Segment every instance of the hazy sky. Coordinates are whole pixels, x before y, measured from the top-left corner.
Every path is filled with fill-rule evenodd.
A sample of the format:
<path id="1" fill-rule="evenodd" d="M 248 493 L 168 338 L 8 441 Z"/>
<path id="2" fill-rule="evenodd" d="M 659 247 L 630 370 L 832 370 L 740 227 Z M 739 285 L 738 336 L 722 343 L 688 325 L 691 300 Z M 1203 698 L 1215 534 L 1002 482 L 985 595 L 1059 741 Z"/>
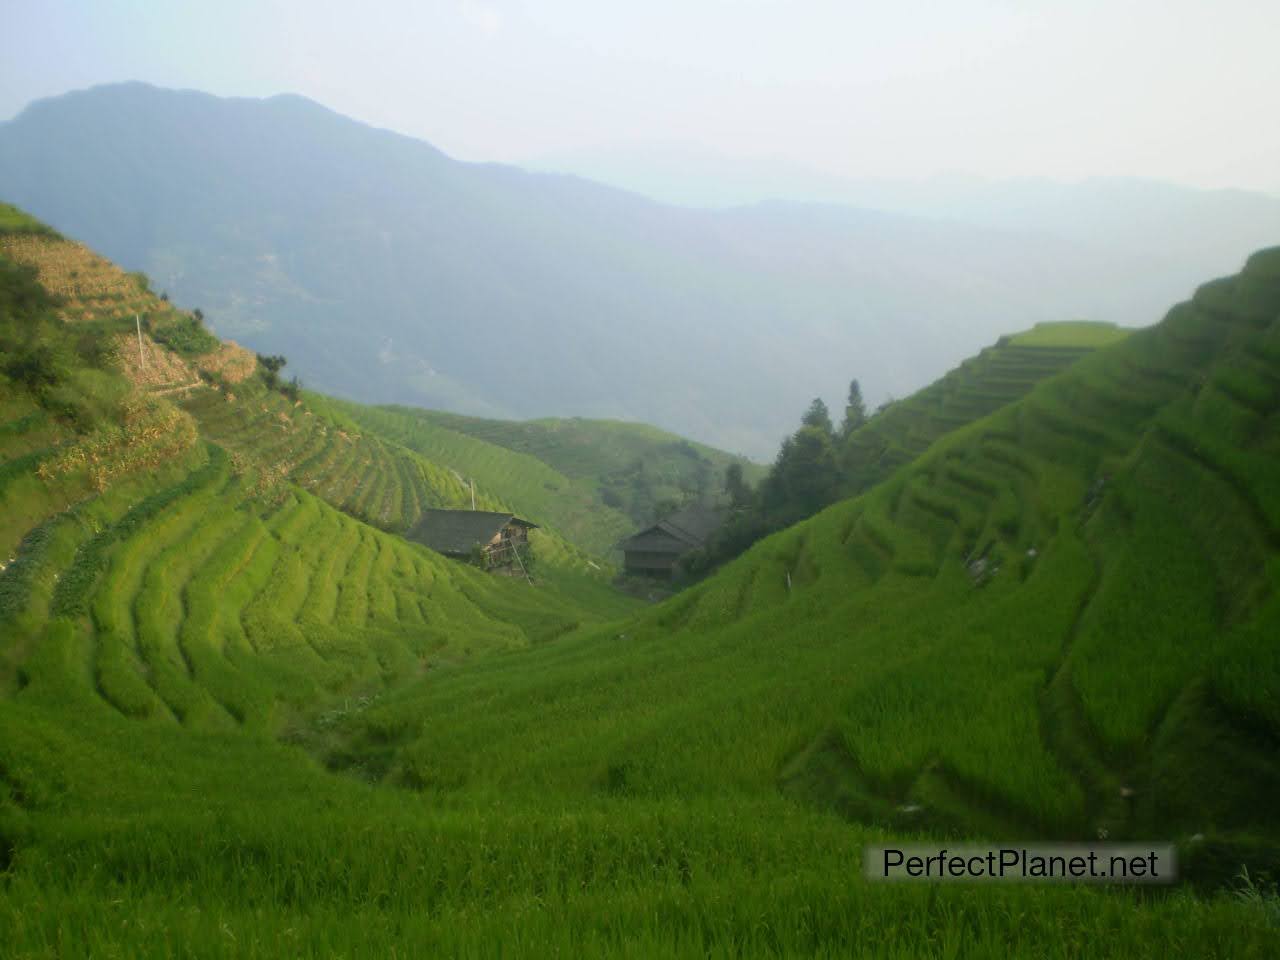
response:
<path id="1" fill-rule="evenodd" d="M 923 176 L 942 172 L 1075 178 L 1098 174 L 1139 175 L 1204 186 L 1235 186 L 1280 191 L 1280 0 L 938 0 L 934 3 L 836 0 L 431 0 L 408 2 L 304 0 L 0 0 L 0 119 L 12 117 L 30 100 L 100 83 L 134 79 L 230 96 L 299 92 L 355 118 L 421 137 L 460 158 L 513 161 L 623 143 L 683 144 L 732 156 L 774 157 L 848 176 Z"/>

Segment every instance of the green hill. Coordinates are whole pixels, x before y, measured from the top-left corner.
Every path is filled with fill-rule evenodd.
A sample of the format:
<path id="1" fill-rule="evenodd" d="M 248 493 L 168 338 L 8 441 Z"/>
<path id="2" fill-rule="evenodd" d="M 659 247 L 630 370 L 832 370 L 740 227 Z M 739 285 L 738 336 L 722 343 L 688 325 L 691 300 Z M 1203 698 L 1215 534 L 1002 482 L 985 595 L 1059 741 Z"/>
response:
<path id="1" fill-rule="evenodd" d="M 821 400 L 816 398 L 803 416 L 798 430 L 784 439 L 773 464 L 764 473 L 754 493 L 738 494 L 731 518 L 714 536 L 706 548 L 683 559 L 683 574 L 698 578 L 722 566 L 760 540 L 809 517 L 840 500 L 865 492 L 926 452 L 937 441 L 993 413 L 1027 395 L 1038 384 L 1060 374 L 1094 350 L 1123 340 L 1129 332 L 1109 324 L 1076 321 L 1040 324 L 1025 333 L 1003 337 L 932 384 L 899 401 L 886 402 L 868 417 L 858 381 L 854 381 L 838 426 Z"/>
<path id="2" fill-rule="evenodd" d="M 1275 712 L 1280 670 L 1270 638 L 1280 634 L 1276 557 L 1280 539 L 1280 253 L 1279 249 L 1255 255 L 1241 276 L 1208 284 L 1158 326 L 1078 361 L 1070 372 L 1042 383 L 1023 399 L 946 437 L 876 489 L 763 542 L 711 580 L 635 620 L 619 638 L 590 638 L 478 666 L 459 681 L 479 703 L 510 689 L 502 710 L 472 711 L 446 684 L 403 695 L 378 711 L 379 724 L 414 715 L 432 731 L 430 742 L 405 737 L 401 762 L 467 769 L 467 786 L 508 792 L 551 777 L 568 793 L 618 788 L 649 800 L 781 789 L 860 823 L 981 835 L 1072 838 L 1203 835 L 1204 858 L 1233 857 L 1277 865 L 1280 716 Z M 554 700 L 561 727 L 533 724 L 535 705 Z M 585 721 L 607 701 L 611 737 Z"/>
<path id="3" fill-rule="evenodd" d="M 720 475 L 731 462 L 741 462 L 749 473 L 760 468 L 738 457 L 646 424 L 579 418 L 549 418 L 525 421 L 490 420 L 434 411 L 408 410 L 421 419 L 545 461 L 568 476 L 615 487 L 643 462 L 659 483 L 677 489 L 687 485 L 699 471 L 706 468 Z"/>
<path id="4" fill-rule="evenodd" d="M 395 440 L 436 463 L 445 465 L 459 477 L 474 479 L 481 489 L 491 490 L 523 515 L 537 517 L 564 533 L 566 537 L 599 557 L 609 557 L 616 543 L 636 529 L 632 519 L 602 502 L 594 489 L 567 476 L 540 459 L 438 425 L 423 412 L 410 408 L 370 407 L 354 404 L 339 404 L 337 408 L 370 433 Z"/>
<path id="5" fill-rule="evenodd" d="M 35 679 L 29 656 L 61 638 L 79 649 L 76 679 L 125 715 L 176 719 L 187 725 L 270 727 L 282 704 L 404 676 L 439 656 L 450 659 L 555 636 L 601 614 L 618 615 L 630 606 L 603 585 L 575 572 L 587 559 L 554 535 L 538 541 L 539 560 L 547 571 L 542 589 L 482 575 L 347 516 L 355 513 L 383 526 L 416 519 L 426 505 L 462 504 L 462 485 L 412 453 L 353 436 L 250 379 L 235 385 L 242 395 L 189 383 L 177 390 L 133 384 L 119 372 L 111 325 L 64 324 L 53 315 L 59 305 L 35 283 L 35 272 L 3 259 L 5 378 L 0 384 L 0 544 L 9 559 L 0 570 L 0 619 L 6 626 L 0 685 L 13 692 Z M 317 495 L 287 481 L 296 472 Z"/>
<path id="6" fill-rule="evenodd" d="M 471 495 L 455 472 L 406 448 L 365 432 L 348 415 L 357 405 L 340 405 L 320 395 L 307 395 L 305 401 L 266 386 L 254 372 L 254 356 L 233 344 L 222 344 L 192 315 L 176 309 L 149 290 L 145 278 L 127 275 L 85 246 L 63 239 L 11 207 L 12 227 L 0 233 L 0 252 L 19 265 L 35 268 L 39 283 L 58 297 L 57 314 L 110 355 L 135 385 L 152 395 L 166 397 L 193 416 L 201 436 L 226 448 L 239 468 L 254 469 L 258 491 L 291 481 L 352 516 L 385 530 L 401 533 L 413 526 L 428 507 L 468 507 Z M 607 569 L 589 555 L 604 556 L 612 542 L 568 541 L 554 529 L 555 519 L 572 513 L 561 510 L 535 536 L 537 554 L 554 567 L 600 577 Z M 488 509 L 515 508 L 480 482 L 476 505 Z M 545 525 L 558 503 L 554 495 L 530 503 L 533 519 Z M 135 318 L 140 318 L 146 330 L 141 343 L 134 341 Z"/>
<path id="7" fill-rule="evenodd" d="M 1129 332 L 1108 324 L 1078 322 L 1042 323 L 1027 332 L 1001 338 L 996 344 L 969 359 L 937 381 L 905 399 L 890 404 L 847 439 L 844 455 L 857 466 L 855 492 L 866 489 L 925 452 L 935 440 L 983 417 L 1026 395 L 1040 382 L 1059 373 L 1094 350 L 1121 341 Z"/>
<path id="8" fill-rule="evenodd" d="M 439 463 L 448 464 L 529 514 L 545 516 L 572 540 L 604 556 L 623 537 L 652 522 L 660 505 L 720 495 L 727 465 L 740 462 L 749 481 L 761 477 L 763 468 L 746 460 L 644 424 L 582 419 L 551 419 L 528 421 L 489 420 L 413 408 L 340 404 L 338 408 L 367 430 L 392 438 Z"/>
<path id="9" fill-rule="evenodd" d="M 172 395 L 130 387 L 94 338 L 60 320 L 29 274 L 0 257 L 0 545 L 13 545 L 0 575 L 0 923 L 9 955 L 436 956 L 1271 956 L 1278 899 L 1263 875 L 1278 868 L 1280 565 L 1280 248 L 1255 255 L 1240 276 L 1210 283 L 1158 325 L 1102 348 L 932 444 L 877 486 L 759 544 L 700 586 L 640 612 L 587 577 L 535 586 L 458 566 L 335 509 L 317 494 L 391 517 L 395 496 L 358 492 L 419 455 L 374 432 L 352 441 L 371 462 L 316 470 L 316 493 L 288 479 L 332 437 L 281 422 L 279 404 L 202 387 Z M 922 837 L 940 840 L 1175 839 L 1190 886 L 1146 893 L 1086 886 L 874 885 L 860 879 L 863 844 Z M 302 409 L 352 436 L 336 408 L 304 395 Z M 1235 893 L 1221 891 L 1245 865 L 1255 879 Z"/>

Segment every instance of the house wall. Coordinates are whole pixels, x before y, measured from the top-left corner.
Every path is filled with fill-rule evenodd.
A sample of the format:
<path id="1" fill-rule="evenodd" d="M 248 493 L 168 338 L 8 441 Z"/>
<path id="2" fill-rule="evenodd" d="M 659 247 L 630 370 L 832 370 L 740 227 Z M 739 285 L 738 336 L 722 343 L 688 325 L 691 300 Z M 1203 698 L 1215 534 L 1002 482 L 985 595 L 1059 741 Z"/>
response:
<path id="1" fill-rule="evenodd" d="M 528 545 L 528 528 L 518 524 L 509 524 L 501 529 L 485 546 L 486 551 L 497 564 L 508 565 L 513 563 L 512 549 Z"/>
<path id="2" fill-rule="evenodd" d="M 629 550 L 624 552 L 624 566 L 627 571 L 639 573 L 671 573 L 680 554 L 670 552 Z"/>

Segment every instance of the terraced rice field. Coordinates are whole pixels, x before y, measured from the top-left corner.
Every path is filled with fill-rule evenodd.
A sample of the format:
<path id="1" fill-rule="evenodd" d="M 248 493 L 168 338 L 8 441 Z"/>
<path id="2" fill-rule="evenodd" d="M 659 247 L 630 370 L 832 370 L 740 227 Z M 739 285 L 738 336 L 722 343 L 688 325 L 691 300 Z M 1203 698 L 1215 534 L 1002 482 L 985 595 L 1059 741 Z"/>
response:
<path id="1" fill-rule="evenodd" d="M 34 683 L 75 684 L 124 715 L 200 729 L 275 729 L 286 705 L 310 703 L 330 692 L 366 686 L 373 690 L 420 672 L 436 657 L 463 659 L 493 649 L 525 645 L 538 637 L 483 612 L 489 603 L 505 609 L 502 591 L 523 588 L 522 601 L 544 616 L 552 633 L 577 624 L 580 612 L 524 584 L 500 582 L 353 520 L 297 487 L 285 489 L 269 500 L 254 495 L 252 478 L 236 475 L 230 457 L 216 446 L 202 445 L 191 457 L 144 479 L 136 477 L 49 513 L 8 547 L 14 558 L 0 574 L 7 656 L 0 686 L 12 693 Z M 14 428 L 2 450 L 21 443 L 26 431 Z"/>
<path id="2" fill-rule="evenodd" d="M 1069 322 L 1042 324 L 1024 334 L 1004 338 L 921 391 L 891 405 L 849 438 L 850 456 L 869 466 L 862 469 L 862 490 L 924 453 L 934 441 L 954 430 L 974 422 L 1027 395 L 1039 383 L 1058 374 L 1097 349 L 1122 341 L 1129 332 L 1107 324 Z"/>
<path id="3" fill-rule="evenodd" d="M 988 414 L 931 439 L 924 453 L 870 490 L 763 541 L 707 580 L 665 603 L 641 610 L 585 578 L 532 585 L 449 562 L 349 514 L 403 518 L 434 491 L 419 454 L 273 396 L 199 389 L 184 400 L 197 440 L 144 470 L 119 471 L 96 485 L 87 466 L 42 479 L 38 468 L 84 441 L 49 398 L 0 380 L 0 920 L 6 953 L 17 957 L 174 955 L 241 956 L 962 956 L 1271 958 L 1280 917 L 1266 874 L 1280 870 L 1280 647 L 1280 249 L 1255 256 L 1240 276 L 1206 286 L 1157 326 L 1058 367 L 1038 353 L 987 356 L 988 372 L 1039 381 Z M 923 837 L 932 840 L 1171 839 L 1179 845 L 1186 885 L 1148 892 L 1086 886 L 872 884 L 860 878 L 864 844 Z M 67 390 L 99 390 L 116 373 L 87 367 L 66 375 Z M 910 429 L 941 432 L 949 415 L 944 403 Z"/>
<path id="4" fill-rule="evenodd" d="M 81 244 L 59 238 L 23 233 L 0 235 L 0 253 L 14 261 L 36 267 L 41 284 L 65 301 L 61 309 L 64 319 L 89 321 L 96 320 L 131 319 L 136 314 L 146 315 L 161 309 L 161 302 L 134 277 L 124 273 L 112 263 Z"/>
<path id="5" fill-rule="evenodd" d="M 1280 788 L 1277 647 L 1262 638 L 1280 636 L 1280 428 L 1280 270 L 1275 252 L 1255 258 L 1223 306 L 1203 290 L 1158 326 L 1073 362 L 1068 372 L 1042 381 L 1019 400 L 938 440 L 925 455 L 872 491 L 764 541 L 707 582 L 631 621 L 622 640 L 590 637 L 475 667 L 459 684 L 407 692 L 373 712 L 383 727 L 420 718 L 432 736 L 404 735 L 398 748 L 404 763 L 427 762 L 474 791 L 602 790 L 657 801 L 781 788 L 786 794 L 857 823 L 971 836 L 1086 838 L 1192 837 L 1187 858 L 1220 881 L 1243 861 L 1280 865 L 1274 798 Z M 1251 282 L 1274 274 L 1271 291 L 1249 312 Z M 538 712 L 545 697 L 555 699 L 554 719 Z M 591 717 L 608 717 L 606 734 Z"/>
<path id="6" fill-rule="evenodd" d="M 327 399 L 309 395 L 303 403 L 292 403 L 282 396 L 248 384 L 240 394 L 206 389 L 190 393 L 183 405 L 198 421 L 203 433 L 255 468 L 263 486 L 292 482 L 349 515 L 385 530 L 401 533 L 413 527 L 427 508 L 469 509 L 472 491 L 461 473 L 361 427 Z M 541 512 L 531 510 L 524 514 L 547 528 L 535 531 L 535 549 L 539 557 L 558 567 L 603 576 L 606 568 L 590 558 L 590 554 L 566 540 Z M 487 484 L 479 482 L 476 491 L 476 509 L 522 511 L 521 507 L 495 495 Z"/>
<path id="7" fill-rule="evenodd" d="M 647 424 L 580 418 L 551 418 L 523 421 L 492 420 L 410 408 L 381 408 L 397 417 L 399 430 L 420 431 L 424 442 L 449 446 L 457 458 L 468 455 L 457 439 L 458 433 L 524 457 L 532 457 L 588 492 L 603 506 L 614 501 L 616 510 L 626 513 L 634 526 L 645 526 L 653 521 L 652 502 L 637 504 L 627 496 L 632 485 L 640 481 L 652 488 L 653 499 L 683 498 L 703 483 L 711 494 L 720 492 L 726 468 L 733 462 L 742 466 L 745 480 L 753 484 L 762 479 L 767 468 L 720 450 L 682 438 Z M 518 476 L 521 468 L 505 467 L 507 475 Z"/>
<path id="8" fill-rule="evenodd" d="M 520 514 L 538 518 L 597 556 L 608 557 L 617 543 L 635 530 L 635 522 L 620 511 L 601 504 L 596 486 L 562 473 L 530 454 L 522 453 L 437 425 L 425 412 L 386 407 L 371 407 L 330 401 L 333 408 L 350 419 L 362 430 L 407 447 L 434 463 L 447 466 L 453 473 L 476 481 L 483 490 L 490 491 Z"/>

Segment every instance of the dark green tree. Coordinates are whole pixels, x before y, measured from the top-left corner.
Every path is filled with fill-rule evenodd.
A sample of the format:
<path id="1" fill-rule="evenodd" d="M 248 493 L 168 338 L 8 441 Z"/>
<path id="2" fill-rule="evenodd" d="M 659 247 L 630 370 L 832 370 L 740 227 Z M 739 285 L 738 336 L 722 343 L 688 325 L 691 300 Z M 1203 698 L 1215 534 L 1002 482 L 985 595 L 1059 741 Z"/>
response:
<path id="1" fill-rule="evenodd" d="M 839 469 L 832 436 L 820 427 L 807 424 L 784 441 L 777 459 L 762 489 L 762 506 L 770 526 L 775 528 L 796 522 L 817 512 L 832 502 L 838 493 Z"/>
<path id="2" fill-rule="evenodd" d="M 664 497 L 657 500 L 654 505 L 654 515 L 657 520 L 661 520 L 666 518 L 677 512 L 681 507 L 681 501 L 674 497 Z"/>
<path id="3" fill-rule="evenodd" d="M 745 481 L 743 469 L 741 463 L 733 462 L 726 467 L 724 489 L 729 499 L 731 509 L 736 512 L 744 510 L 751 506 L 753 500 L 752 491 Z"/>
<path id="4" fill-rule="evenodd" d="M 841 425 L 840 437 L 847 437 L 865 423 L 867 419 L 867 413 L 858 379 L 853 379 L 850 384 L 845 410 L 844 418 Z"/>
<path id="5" fill-rule="evenodd" d="M 262 378 L 268 389 L 275 390 L 280 387 L 280 380 L 279 373 L 282 368 L 287 365 L 287 359 L 282 355 L 270 355 L 256 354 Z"/>
<path id="6" fill-rule="evenodd" d="M 820 398 L 815 398 L 812 402 L 802 418 L 803 427 L 810 427 L 818 429 L 830 436 L 834 434 L 834 428 L 829 411 L 824 401 Z"/>

